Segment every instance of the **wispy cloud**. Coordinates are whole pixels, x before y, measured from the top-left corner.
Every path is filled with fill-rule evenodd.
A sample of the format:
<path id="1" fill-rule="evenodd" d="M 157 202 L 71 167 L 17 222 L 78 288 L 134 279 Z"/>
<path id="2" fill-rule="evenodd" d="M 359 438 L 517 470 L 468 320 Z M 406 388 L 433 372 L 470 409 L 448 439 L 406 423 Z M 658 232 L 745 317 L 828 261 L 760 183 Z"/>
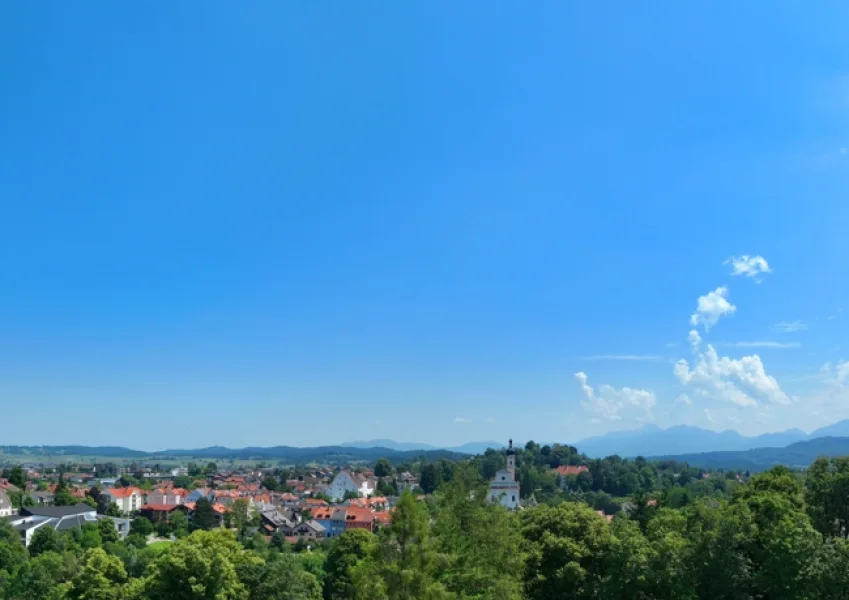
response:
<path id="1" fill-rule="evenodd" d="M 783 321 L 775 324 L 772 328 L 775 331 L 783 333 L 790 333 L 807 330 L 808 328 L 807 324 L 799 320 L 793 321 Z"/>
<path id="2" fill-rule="evenodd" d="M 709 409 L 705 408 L 707 409 L 704 409 L 704 413 L 707 420 L 712 423 L 715 423 L 715 420 L 711 413 Z"/>
<path id="3" fill-rule="evenodd" d="M 660 361 L 664 360 L 662 356 L 656 355 L 621 354 L 607 354 L 603 355 L 595 355 L 582 357 L 583 360 L 594 361 Z"/>
<path id="4" fill-rule="evenodd" d="M 801 343 L 797 342 L 758 341 L 741 341 L 737 342 L 723 342 L 721 345 L 725 346 L 743 348 L 755 348 L 778 349 L 797 349 L 801 347 Z"/>
<path id="5" fill-rule="evenodd" d="M 692 405 L 693 403 L 689 396 L 685 394 L 682 394 L 678 396 L 674 402 L 674 404 Z"/>
<path id="6" fill-rule="evenodd" d="M 467 424 L 472 422 L 472 419 L 468 418 L 460 417 L 455 417 L 453 421 L 456 424 Z"/>
<path id="7" fill-rule="evenodd" d="M 495 423 L 496 421 L 497 420 L 493 417 L 487 417 L 483 420 L 487 423 Z"/>
<path id="8" fill-rule="evenodd" d="M 732 268 L 732 275 L 752 278 L 756 283 L 760 283 L 759 275 L 772 272 L 765 258 L 759 255 L 751 256 L 747 255 L 743 255 L 739 257 L 732 257 L 725 261 L 724 264 L 731 264 Z"/>

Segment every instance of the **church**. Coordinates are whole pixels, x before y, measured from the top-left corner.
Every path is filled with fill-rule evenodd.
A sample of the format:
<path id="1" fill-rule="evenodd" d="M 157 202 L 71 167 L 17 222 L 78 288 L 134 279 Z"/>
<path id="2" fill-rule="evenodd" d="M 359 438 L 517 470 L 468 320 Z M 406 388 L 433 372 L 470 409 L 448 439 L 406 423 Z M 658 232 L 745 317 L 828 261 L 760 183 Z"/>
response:
<path id="1" fill-rule="evenodd" d="M 513 446 L 512 439 L 510 439 L 508 448 L 506 452 L 506 469 L 499 470 L 491 481 L 488 496 L 488 500 L 493 503 L 498 503 L 507 508 L 513 510 L 519 507 L 519 484 L 516 478 L 515 462 L 516 458 Z"/>

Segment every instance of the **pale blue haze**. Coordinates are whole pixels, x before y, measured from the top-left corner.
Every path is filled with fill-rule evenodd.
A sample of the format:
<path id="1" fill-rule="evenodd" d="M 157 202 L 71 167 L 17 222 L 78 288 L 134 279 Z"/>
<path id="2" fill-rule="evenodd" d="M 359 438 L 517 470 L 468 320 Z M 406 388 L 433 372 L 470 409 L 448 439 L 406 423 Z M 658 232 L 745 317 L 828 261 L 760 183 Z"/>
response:
<path id="1" fill-rule="evenodd" d="M 387 438 L 453 445 L 472 440 L 573 440 L 615 429 L 685 423 L 752 434 L 798 426 L 808 430 L 849 416 L 849 394 L 836 366 L 847 353 L 849 276 L 849 6 L 844 2 L 802 3 L 568 2 L 6 3 L 0 26 L 0 442 L 118 444 L 145 449 L 214 445 L 314 445 L 358 439 Z M 674 376 L 673 361 L 694 358 L 686 341 L 698 297 L 724 285 L 736 310 L 700 336 L 733 360 L 756 353 L 790 405 L 751 395 L 757 405 L 742 408 L 717 393 L 698 394 Z M 612 418 L 584 408 L 578 371 L 593 385 L 653 392 L 651 415 L 627 405 Z M 730 275 L 727 258 L 762 255 L 772 269 L 760 282 Z M 722 343 L 766 341 L 795 347 L 733 347 Z M 797 321 L 807 329 L 778 333 L 775 323 Z M 613 360 L 613 356 L 657 356 L 657 360 Z"/>

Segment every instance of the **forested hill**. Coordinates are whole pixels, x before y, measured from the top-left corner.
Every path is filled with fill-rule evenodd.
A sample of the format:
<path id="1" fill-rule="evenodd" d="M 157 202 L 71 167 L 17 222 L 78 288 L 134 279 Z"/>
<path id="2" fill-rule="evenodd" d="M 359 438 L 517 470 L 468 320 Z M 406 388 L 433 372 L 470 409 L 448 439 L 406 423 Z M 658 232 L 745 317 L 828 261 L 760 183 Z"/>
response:
<path id="1" fill-rule="evenodd" d="M 742 451 L 723 451 L 650 457 L 654 460 L 671 460 L 688 463 L 693 466 L 704 468 L 745 470 L 756 472 L 763 471 L 777 465 L 782 465 L 793 468 L 807 468 L 820 456 L 832 457 L 849 455 L 849 437 L 824 437 L 795 443 L 782 448 L 768 447 Z"/>
<path id="2" fill-rule="evenodd" d="M 454 460 L 468 455 L 446 450 L 423 450 L 401 451 L 378 447 L 370 448 L 356 448 L 341 446 L 326 446 L 302 448 L 285 446 L 265 447 L 251 447 L 235 449 L 223 447 L 213 447 L 198 449 L 176 449 L 157 452 L 147 452 L 121 447 L 63 446 L 0 446 L 0 454 L 22 457 L 29 457 L 39 461 L 60 459 L 65 456 L 88 457 L 98 457 L 118 459 L 122 458 L 139 460 L 152 459 L 185 458 L 220 459 L 275 460 L 293 464 L 315 463 L 332 464 L 342 464 L 356 462 L 372 462 L 384 457 L 394 462 L 400 462 L 421 457 L 432 462 L 444 458 Z"/>

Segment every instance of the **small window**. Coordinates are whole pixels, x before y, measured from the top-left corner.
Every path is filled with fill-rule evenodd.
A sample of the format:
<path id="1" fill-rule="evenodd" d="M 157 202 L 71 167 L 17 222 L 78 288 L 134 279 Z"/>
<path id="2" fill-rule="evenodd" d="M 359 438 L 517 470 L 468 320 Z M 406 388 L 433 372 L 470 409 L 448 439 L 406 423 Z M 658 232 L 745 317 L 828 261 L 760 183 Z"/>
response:
<path id="1" fill-rule="evenodd" d="M 503 481 L 507 478 L 505 476 L 502 476 L 502 481 Z"/>
<path id="2" fill-rule="evenodd" d="M 512 501 L 515 502 L 516 498 L 514 494 L 512 497 Z"/>

